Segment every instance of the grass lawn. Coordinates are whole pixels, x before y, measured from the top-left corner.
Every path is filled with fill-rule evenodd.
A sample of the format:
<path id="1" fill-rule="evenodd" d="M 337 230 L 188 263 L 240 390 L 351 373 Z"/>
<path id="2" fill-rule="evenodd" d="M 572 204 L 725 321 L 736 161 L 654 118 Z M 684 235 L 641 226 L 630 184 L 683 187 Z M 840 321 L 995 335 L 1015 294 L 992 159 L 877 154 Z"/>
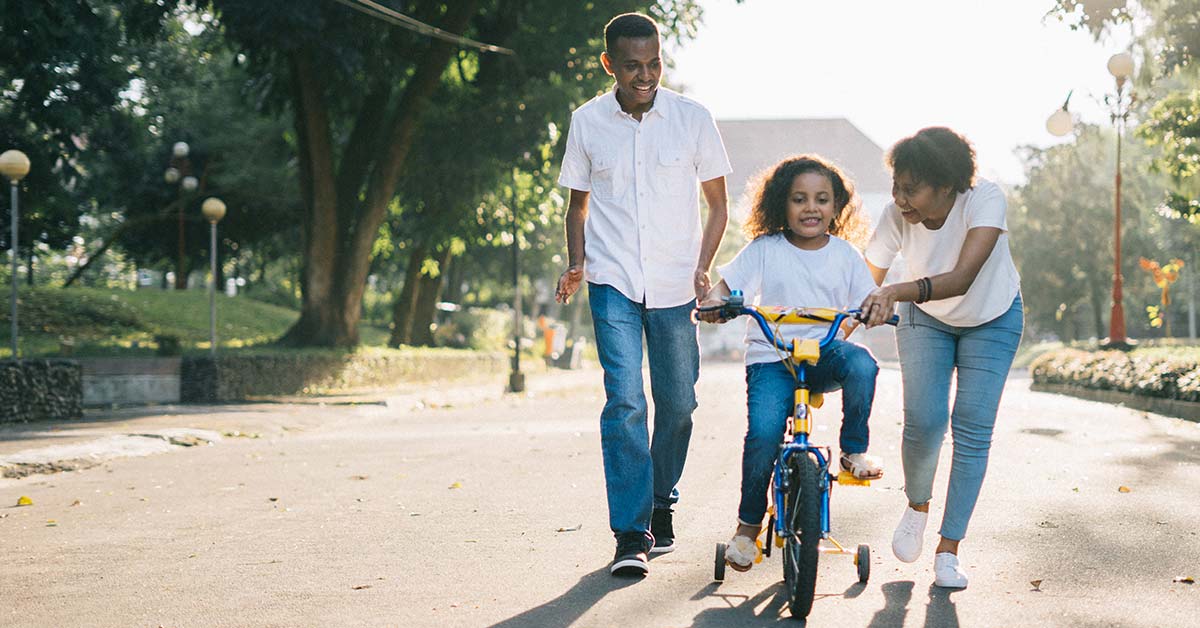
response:
<path id="1" fill-rule="evenodd" d="M 78 356 L 135 355 L 153 356 L 157 349 L 156 335 L 178 337 L 184 353 L 209 349 L 209 302 L 207 292 L 202 290 L 171 291 L 151 290 L 128 291 L 91 288 L 30 288 L 22 286 L 19 290 L 20 347 L 23 357 L 49 357 L 70 354 Z M 220 347 L 237 349 L 265 345 L 282 335 L 298 318 L 298 311 L 258 301 L 244 295 L 231 298 L 217 294 L 217 336 Z M 9 306 L 6 302 L 0 313 L 0 358 L 11 357 Z M 387 329 L 362 325 L 360 331 L 363 346 L 384 346 L 388 337 Z M 0 286 L 0 294 L 9 295 L 9 286 Z"/>

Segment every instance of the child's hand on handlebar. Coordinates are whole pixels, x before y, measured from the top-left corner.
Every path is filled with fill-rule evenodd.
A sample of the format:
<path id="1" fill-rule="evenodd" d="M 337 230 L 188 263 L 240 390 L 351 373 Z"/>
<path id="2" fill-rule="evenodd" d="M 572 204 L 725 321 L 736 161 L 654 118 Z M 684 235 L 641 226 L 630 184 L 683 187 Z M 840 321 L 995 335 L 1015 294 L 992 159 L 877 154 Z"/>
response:
<path id="1" fill-rule="evenodd" d="M 693 318 L 710 323 L 716 323 L 721 324 L 731 320 L 723 317 L 721 308 L 724 304 L 720 297 L 713 299 L 711 294 L 710 297 L 698 303 L 697 307 L 693 312 Z"/>

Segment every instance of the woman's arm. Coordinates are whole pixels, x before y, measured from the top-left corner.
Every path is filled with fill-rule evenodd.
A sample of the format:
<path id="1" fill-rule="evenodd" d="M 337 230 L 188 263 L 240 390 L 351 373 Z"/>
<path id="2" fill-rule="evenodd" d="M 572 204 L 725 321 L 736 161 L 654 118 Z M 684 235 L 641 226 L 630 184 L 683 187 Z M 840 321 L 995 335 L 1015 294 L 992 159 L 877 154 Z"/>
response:
<path id="1" fill-rule="evenodd" d="M 975 227 L 968 231 L 957 262 L 951 271 L 927 278 L 929 290 L 925 300 L 939 300 L 963 295 L 969 290 L 996 245 L 1002 230 L 994 227 Z M 883 324 L 893 314 L 895 302 L 914 302 L 921 298 L 921 291 L 917 280 L 881 287 L 866 298 L 861 307 L 868 319 L 867 324 L 868 328 Z M 874 266 L 868 262 L 874 279 L 880 285 L 887 271 Z"/>

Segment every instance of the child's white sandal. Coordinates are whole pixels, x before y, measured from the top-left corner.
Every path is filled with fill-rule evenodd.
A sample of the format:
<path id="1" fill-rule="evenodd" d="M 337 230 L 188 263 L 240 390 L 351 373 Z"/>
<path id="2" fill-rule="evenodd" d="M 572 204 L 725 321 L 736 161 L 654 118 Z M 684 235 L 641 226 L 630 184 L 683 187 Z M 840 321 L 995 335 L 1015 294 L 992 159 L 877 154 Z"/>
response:
<path id="1" fill-rule="evenodd" d="M 735 535 L 726 547 L 725 559 L 730 566 L 739 571 L 744 571 L 750 569 L 754 563 L 761 561 L 761 550 L 755 540 L 743 535 Z"/>
<path id="2" fill-rule="evenodd" d="M 880 458 L 863 453 L 847 454 L 842 452 L 841 457 L 841 465 L 842 469 L 851 473 L 856 479 L 867 479 L 871 480 L 880 479 L 883 475 L 882 462 Z"/>

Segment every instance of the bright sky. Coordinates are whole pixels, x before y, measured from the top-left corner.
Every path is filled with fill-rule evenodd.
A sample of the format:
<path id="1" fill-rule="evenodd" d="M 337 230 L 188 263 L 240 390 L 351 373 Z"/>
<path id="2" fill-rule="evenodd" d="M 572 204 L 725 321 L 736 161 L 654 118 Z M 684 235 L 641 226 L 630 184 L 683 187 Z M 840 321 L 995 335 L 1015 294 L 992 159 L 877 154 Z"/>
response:
<path id="1" fill-rule="evenodd" d="M 677 65 L 665 78 L 707 106 L 718 119 L 845 117 L 886 150 L 892 143 L 926 126 L 945 125 L 965 134 L 975 145 L 982 175 L 1010 183 L 1023 182 L 1023 168 L 1013 149 L 1026 144 L 1045 146 L 1062 141 L 1045 131 L 1046 119 L 1074 88 L 1070 109 L 1086 122 L 1108 123 L 1103 94 L 1114 89 L 1114 80 L 1105 67 L 1109 57 L 1129 45 L 1128 29 L 1098 43 L 1052 18 L 1042 21 L 1053 0 L 744 0 L 702 0 L 706 16 L 697 38 L 681 49 L 667 51 Z"/>

